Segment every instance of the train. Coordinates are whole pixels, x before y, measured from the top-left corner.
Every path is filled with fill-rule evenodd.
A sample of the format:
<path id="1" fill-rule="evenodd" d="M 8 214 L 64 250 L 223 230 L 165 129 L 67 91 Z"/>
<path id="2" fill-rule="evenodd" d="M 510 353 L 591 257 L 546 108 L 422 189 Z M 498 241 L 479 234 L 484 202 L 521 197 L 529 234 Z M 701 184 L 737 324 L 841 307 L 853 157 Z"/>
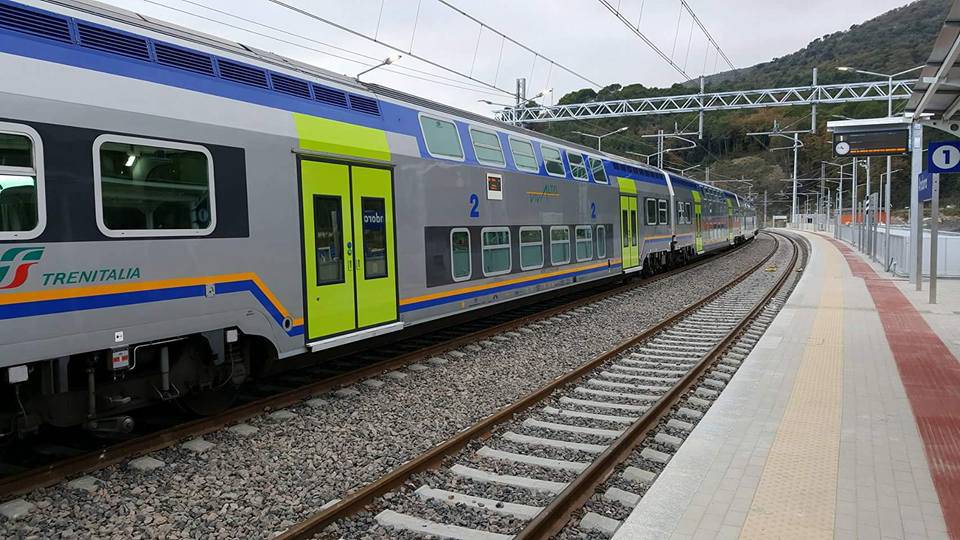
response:
<path id="1" fill-rule="evenodd" d="M 655 272 L 756 236 L 756 211 L 734 193 L 644 164 L 252 48 L 98 3 L 81 0 L 0 0 L 0 179 L 0 436 L 23 436 L 45 426 L 80 427 L 99 432 L 130 431 L 135 409 L 169 401 L 203 414 L 223 408 L 245 381 L 298 362 L 389 340 L 486 309 L 608 279 Z"/>

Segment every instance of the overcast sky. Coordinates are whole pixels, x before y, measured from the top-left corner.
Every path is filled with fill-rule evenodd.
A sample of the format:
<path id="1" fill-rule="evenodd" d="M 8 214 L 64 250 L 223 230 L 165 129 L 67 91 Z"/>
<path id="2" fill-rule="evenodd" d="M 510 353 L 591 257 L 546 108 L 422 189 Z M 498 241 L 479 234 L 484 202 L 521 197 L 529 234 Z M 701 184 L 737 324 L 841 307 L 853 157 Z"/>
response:
<path id="1" fill-rule="evenodd" d="M 528 96 L 550 87 L 554 93 L 543 100 L 548 104 L 572 89 L 594 86 L 579 75 L 601 86 L 613 83 L 641 83 L 648 86 L 666 86 L 684 79 L 597 0 L 447 0 L 489 26 L 481 31 L 480 26 L 435 0 L 286 0 L 289 4 L 400 48 L 430 60 L 512 93 L 516 77 L 528 77 Z M 310 63 L 340 73 L 353 75 L 396 52 L 265 0 L 105 0 L 110 4 Z M 735 66 L 745 67 L 793 52 L 815 38 L 861 23 L 886 11 L 910 3 L 904 0 L 687 0 L 691 7 Z M 691 76 L 728 69 L 677 0 L 609 0 L 658 47 Z M 497 90 L 444 71 L 405 55 L 395 65 L 365 74 L 364 79 L 488 115 L 495 108 L 478 102 L 479 98 L 506 103 L 512 98 Z M 491 28 L 502 32 L 543 56 L 538 58 L 510 42 L 504 42 Z M 576 75 L 567 72 L 549 60 L 570 68 Z"/>

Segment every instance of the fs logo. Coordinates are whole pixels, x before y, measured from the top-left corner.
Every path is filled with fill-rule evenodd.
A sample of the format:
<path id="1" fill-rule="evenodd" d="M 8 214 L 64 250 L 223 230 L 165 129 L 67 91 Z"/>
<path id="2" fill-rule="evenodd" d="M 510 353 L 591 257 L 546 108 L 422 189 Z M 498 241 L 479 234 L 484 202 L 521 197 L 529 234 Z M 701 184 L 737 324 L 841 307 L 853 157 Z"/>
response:
<path id="1" fill-rule="evenodd" d="M 0 254 L 0 290 L 17 288 L 24 284 L 28 277 L 30 267 L 38 263 L 43 255 L 44 247 L 14 247 L 8 249 Z"/>

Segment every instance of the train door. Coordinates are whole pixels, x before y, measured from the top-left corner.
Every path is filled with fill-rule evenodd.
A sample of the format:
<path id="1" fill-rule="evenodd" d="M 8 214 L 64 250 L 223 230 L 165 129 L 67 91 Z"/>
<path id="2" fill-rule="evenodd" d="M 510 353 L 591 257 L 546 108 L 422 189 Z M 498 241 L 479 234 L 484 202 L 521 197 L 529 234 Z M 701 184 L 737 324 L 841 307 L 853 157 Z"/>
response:
<path id="1" fill-rule="evenodd" d="M 392 172 L 386 169 L 307 160 L 300 161 L 305 284 L 306 337 L 309 341 L 397 321 L 397 292 L 395 266 L 392 184 Z"/>
<path id="2" fill-rule="evenodd" d="M 639 256 L 638 237 L 639 233 L 638 222 L 638 200 L 636 196 L 630 195 L 621 195 L 620 199 L 621 219 L 621 244 L 623 248 L 623 266 L 625 270 L 630 270 L 639 266 Z"/>
<path id="3" fill-rule="evenodd" d="M 728 242 L 732 244 L 734 241 L 735 233 L 734 226 L 735 222 L 734 218 L 733 201 L 731 198 L 726 198 L 727 216 L 727 220 Z"/>
<path id="4" fill-rule="evenodd" d="M 704 251 L 703 245 L 702 224 L 702 210 L 701 193 L 698 191 L 692 191 L 694 216 L 695 249 L 697 254 L 702 254 Z"/>

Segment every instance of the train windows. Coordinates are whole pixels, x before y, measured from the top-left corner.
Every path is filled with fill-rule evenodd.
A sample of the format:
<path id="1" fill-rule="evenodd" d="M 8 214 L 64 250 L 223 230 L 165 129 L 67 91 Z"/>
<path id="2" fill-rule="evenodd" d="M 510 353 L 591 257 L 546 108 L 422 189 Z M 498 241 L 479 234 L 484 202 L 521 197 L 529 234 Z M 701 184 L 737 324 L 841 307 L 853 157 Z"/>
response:
<path id="1" fill-rule="evenodd" d="M 669 224 L 669 217 L 668 200 L 658 199 L 659 221 L 659 225 L 665 225 Z"/>
<path id="2" fill-rule="evenodd" d="M 568 152 L 567 154 L 572 176 L 576 179 L 584 181 L 588 181 L 586 166 L 584 163 L 582 155 L 575 153 Z"/>
<path id="3" fill-rule="evenodd" d="M 604 169 L 602 160 L 593 157 L 589 157 L 589 162 L 594 179 L 598 183 L 607 184 L 608 182 Z"/>
<path id="4" fill-rule="evenodd" d="M 631 245 L 635 247 L 638 243 L 638 237 L 639 223 L 637 219 L 638 218 L 636 210 L 631 210 L 631 222 L 633 226 L 631 228 Z"/>
<path id="5" fill-rule="evenodd" d="M 686 211 L 686 223 L 690 224 L 691 222 L 692 224 L 692 219 L 693 215 L 691 209 L 691 203 L 687 202 L 688 203 L 684 203 L 684 204 Z"/>
<path id="6" fill-rule="evenodd" d="M 593 259 L 593 231 L 591 226 L 577 226 L 575 231 L 576 237 L 576 258 L 578 262 Z"/>
<path id="7" fill-rule="evenodd" d="M 344 260 L 342 252 L 343 236 L 341 227 L 342 219 L 342 197 L 315 195 L 313 201 L 316 259 L 316 282 L 318 286 L 344 282 Z"/>
<path id="8" fill-rule="evenodd" d="M 499 138 L 496 133 L 471 128 L 470 132 L 473 143 L 473 147 L 478 161 L 483 164 L 492 165 L 500 167 L 505 167 L 505 160 L 501 144 Z"/>
<path id="9" fill-rule="evenodd" d="M 545 146 L 541 146 L 541 152 L 544 160 L 547 173 L 552 176 L 566 176 L 565 168 L 563 162 L 560 151 L 556 148 L 543 145 Z"/>
<path id="10" fill-rule="evenodd" d="M 454 281 L 462 281 L 470 279 L 472 274 L 471 243 L 470 234 L 468 230 L 463 228 L 459 228 L 451 230 L 451 270 Z"/>
<path id="11" fill-rule="evenodd" d="M 539 165 L 534 152 L 533 145 L 528 141 L 518 139 L 510 137 L 509 142 L 512 155 L 516 165 L 519 170 L 534 172 L 539 172 Z"/>
<path id="12" fill-rule="evenodd" d="M 646 198 L 645 201 L 645 221 L 646 225 L 657 225 L 657 199 Z"/>
<path id="13" fill-rule="evenodd" d="M 102 135 L 94 142 L 94 149 L 98 226 L 105 235 L 113 237 L 134 236 L 179 236 L 206 235 L 214 230 L 216 219 L 213 160 L 204 146 L 109 135 Z"/>
<path id="14" fill-rule="evenodd" d="M 435 157 L 458 160 L 464 160 L 463 148 L 457 128 L 454 122 L 421 115 L 419 120 L 426 145 L 428 153 Z"/>
<path id="15" fill-rule="evenodd" d="M 677 217 L 676 215 L 676 224 L 684 224 L 685 222 L 684 209 L 684 205 L 681 201 L 676 204 Z"/>
<path id="16" fill-rule="evenodd" d="M 522 270 L 529 270 L 542 268 L 544 263 L 543 238 L 543 230 L 539 227 L 520 227 L 520 264 Z"/>
<path id="17" fill-rule="evenodd" d="M 373 279 L 387 277 L 387 266 L 386 218 L 385 202 L 383 198 L 361 197 L 364 275 L 364 279 Z"/>
<path id="18" fill-rule="evenodd" d="M 559 226 L 550 228 L 551 262 L 554 265 L 562 265 L 570 262 L 570 239 L 569 228 L 565 226 Z"/>
<path id="19" fill-rule="evenodd" d="M 509 273 L 512 265 L 510 245 L 510 233 L 509 229 L 505 227 L 499 228 L 486 228 L 482 229 L 482 252 L 483 272 L 484 276 L 494 276 Z"/>
<path id="20" fill-rule="evenodd" d="M 598 259 L 606 259 L 606 230 L 604 225 L 598 225 L 596 232 L 596 254 Z"/>
<path id="21" fill-rule="evenodd" d="M 38 133 L 30 127 L 0 122 L 0 240 L 11 239 L 26 239 L 35 238 L 41 234 L 46 222 L 43 171 L 42 143 Z"/>

